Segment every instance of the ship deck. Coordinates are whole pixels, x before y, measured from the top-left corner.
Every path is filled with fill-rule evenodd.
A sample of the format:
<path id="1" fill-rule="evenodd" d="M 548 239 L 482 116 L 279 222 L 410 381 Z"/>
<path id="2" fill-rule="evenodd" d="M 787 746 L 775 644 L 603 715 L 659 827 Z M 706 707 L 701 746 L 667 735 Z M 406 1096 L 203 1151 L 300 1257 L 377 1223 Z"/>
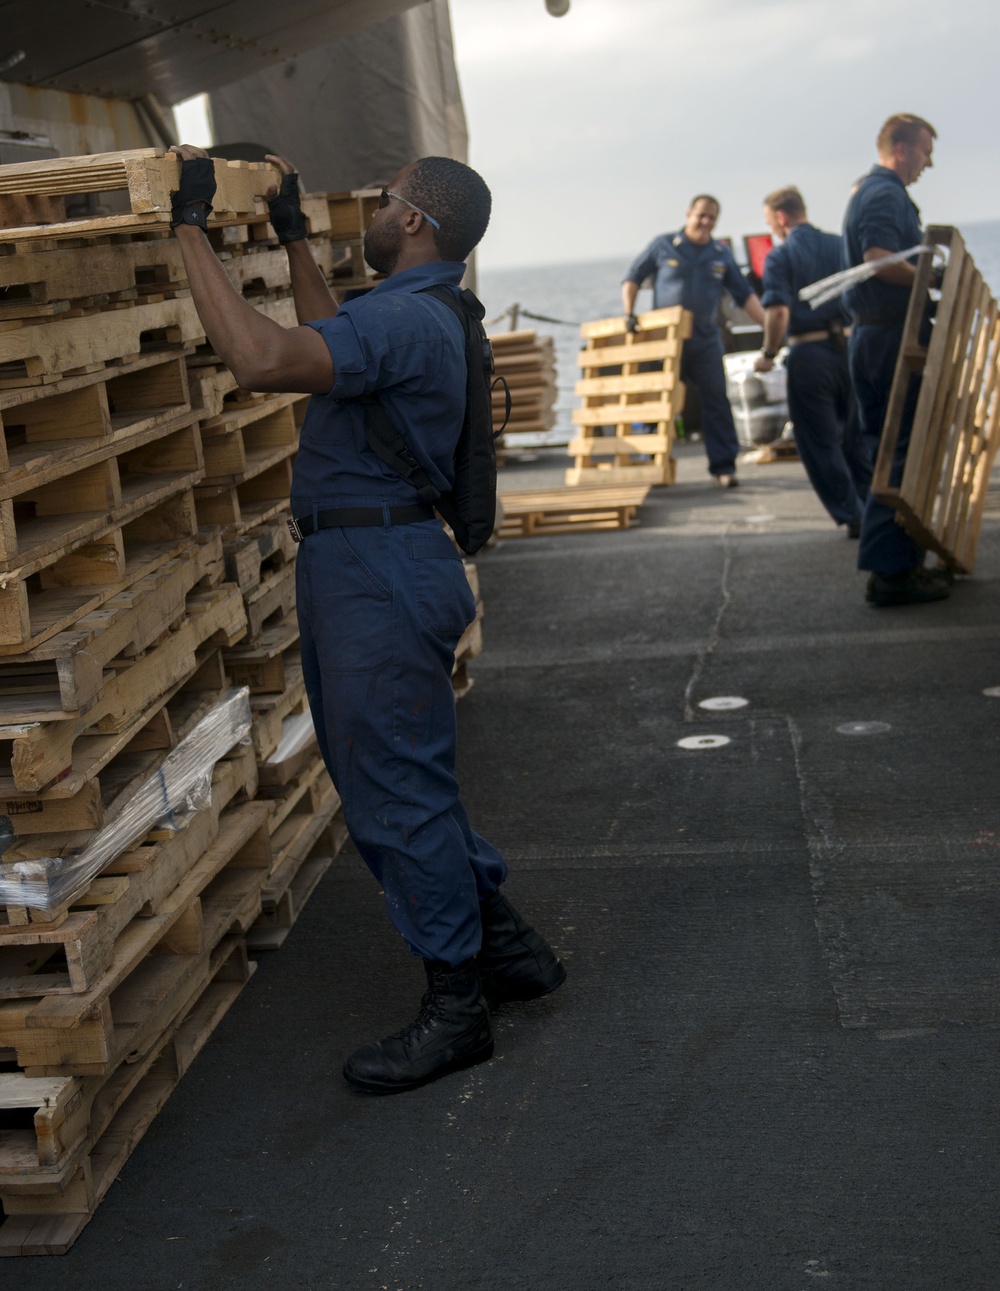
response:
<path id="1" fill-rule="evenodd" d="M 940 604 L 875 611 L 865 604 L 853 545 L 824 515 L 797 463 L 744 467 L 739 490 L 710 489 L 700 447 L 682 444 L 678 485 L 652 492 L 633 530 L 508 540 L 479 559 L 486 645 L 460 709 L 460 776 L 472 824 L 507 853 L 510 895 L 560 950 L 571 976 L 554 997 L 498 1011 L 494 1060 L 402 1097 L 369 1098 L 346 1087 L 339 1068 L 350 1050 L 411 1020 L 423 977 L 388 925 L 375 884 L 350 848 L 334 864 L 279 953 L 260 956 L 260 969 L 149 1131 L 76 1246 L 62 1259 L 24 1259 L 7 1270 L 22 1291 L 76 1285 L 149 1291 L 284 1288 L 356 1291 L 802 1291 L 821 1286 L 910 1291 L 995 1287 L 999 1260 L 997 1122 L 1000 698 L 983 692 L 1000 685 L 1000 494 L 989 500 L 976 572 Z M 547 449 L 502 471 L 502 489 L 559 484 L 566 456 Z M 703 699 L 742 697 L 742 708 L 702 709 Z M 678 741 L 711 734 L 729 741 L 685 750 Z"/>

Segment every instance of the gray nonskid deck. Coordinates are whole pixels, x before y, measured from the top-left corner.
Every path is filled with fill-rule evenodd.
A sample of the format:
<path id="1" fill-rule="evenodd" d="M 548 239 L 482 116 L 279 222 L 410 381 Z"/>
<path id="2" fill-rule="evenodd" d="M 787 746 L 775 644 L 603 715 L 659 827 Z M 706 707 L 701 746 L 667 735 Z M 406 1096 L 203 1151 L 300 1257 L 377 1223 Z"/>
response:
<path id="1" fill-rule="evenodd" d="M 6 1265 L 22 1291 L 76 1284 L 151 1290 L 281 1287 L 354 1291 L 804 1291 L 817 1286 L 907 1291 L 994 1287 L 1000 1254 L 997 1224 L 998 881 L 1000 701 L 981 692 L 1000 683 L 1000 527 L 995 506 L 987 513 L 977 572 L 941 604 L 876 611 L 865 605 L 854 545 L 826 519 L 796 463 L 744 468 L 740 490 L 712 490 L 698 448 L 683 445 L 679 484 L 653 493 L 633 531 L 510 540 L 479 558 L 486 644 L 460 712 L 460 777 L 472 824 L 504 849 L 511 863 L 510 896 L 552 939 L 571 972 L 565 988 L 547 1000 L 498 1012 L 493 1061 L 405 1096 L 375 1100 L 352 1092 L 339 1076 L 342 1059 L 358 1045 L 412 1018 L 423 978 L 387 924 L 375 883 L 350 850 L 330 870 L 280 951 L 260 958 L 260 969 L 150 1130 L 70 1254 Z M 506 467 L 501 486 L 520 489 L 558 483 L 566 458 L 546 450 L 535 464 Z M 720 748 L 682 750 L 677 741 L 696 733 L 728 736 Z M 716 695 L 746 698 L 741 709 L 706 711 L 699 702 Z M 844 735 L 837 728 L 865 721 L 888 725 L 879 735 Z"/>

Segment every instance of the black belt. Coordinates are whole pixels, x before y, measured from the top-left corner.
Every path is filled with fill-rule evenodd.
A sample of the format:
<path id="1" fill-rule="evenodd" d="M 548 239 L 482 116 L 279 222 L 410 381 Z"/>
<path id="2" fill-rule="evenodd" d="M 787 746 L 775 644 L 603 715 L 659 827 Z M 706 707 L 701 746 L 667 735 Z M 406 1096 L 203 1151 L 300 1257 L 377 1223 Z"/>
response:
<path id="1" fill-rule="evenodd" d="M 317 530 L 329 528 L 386 525 L 386 511 L 378 507 L 354 507 L 322 510 L 317 513 L 290 519 L 286 522 L 296 544 Z M 414 504 L 388 508 L 388 523 L 394 525 L 410 524 L 435 518 L 435 512 L 430 506 L 423 504 Z"/>

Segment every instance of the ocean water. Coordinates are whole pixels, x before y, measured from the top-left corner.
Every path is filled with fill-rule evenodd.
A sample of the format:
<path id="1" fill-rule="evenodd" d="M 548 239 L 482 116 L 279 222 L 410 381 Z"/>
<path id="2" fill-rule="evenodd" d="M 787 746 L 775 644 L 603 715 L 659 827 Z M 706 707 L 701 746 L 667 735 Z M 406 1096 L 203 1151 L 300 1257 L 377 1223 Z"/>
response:
<path id="1" fill-rule="evenodd" d="M 576 357 L 580 344 L 578 326 L 585 321 L 621 314 L 620 283 L 629 262 L 626 257 L 588 262 L 524 268 L 482 269 L 479 274 L 479 294 L 486 308 L 486 319 L 491 321 L 517 303 L 524 310 L 563 321 L 559 323 L 540 322 L 521 316 L 519 328 L 532 328 L 555 339 L 558 391 L 556 428 L 543 438 L 550 443 L 567 443 L 572 429 L 571 414 L 577 403 L 573 388 L 578 375 Z M 1000 220 L 966 225 L 960 230 L 971 254 L 995 296 L 1000 297 Z M 507 319 L 494 323 L 493 331 L 508 330 Z M 648 292 L 640 296 L 640 307 L 649 300 Z"/>

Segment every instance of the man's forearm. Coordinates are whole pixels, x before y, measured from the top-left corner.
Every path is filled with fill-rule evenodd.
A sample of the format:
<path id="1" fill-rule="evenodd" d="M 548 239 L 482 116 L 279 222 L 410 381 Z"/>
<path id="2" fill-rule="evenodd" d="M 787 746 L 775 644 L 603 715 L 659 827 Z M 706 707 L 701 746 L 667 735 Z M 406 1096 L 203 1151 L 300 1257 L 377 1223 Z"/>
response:
<path id="1" fill-rule="evenodd" d="M 763 349 L 771 354 L 776 354 L 784 342 L 790 312 L 787 306 L 769 306 L 764 312 L 764 338 Z"/>
<path id="2" fill-rule="evenodd" d="M 622 283 L 621 295 L 623 312 L 626 315 L 634 313 L 634 308 L 639 289 L 639 284 L 628 280 Z"/>
<path id="3" fill-rule="evenodd" d="M 892 285 L 912 287 L 916 274 L 916 267 L 903 260 L 890 265 L 876 272 L 875 277 Z M 895 253 L 879 247 L 873 247 L 864 252 L 864 262 L 871 263 Z"/>
<path id="4" fill-rule="evenodd" d="M 288 243 L 286 247 L 293 295 L 298 322 L 303 324 L 336 315 L 338 307 L 320 268 L 316 262 L 307 239 L 299 239 Z"/>

